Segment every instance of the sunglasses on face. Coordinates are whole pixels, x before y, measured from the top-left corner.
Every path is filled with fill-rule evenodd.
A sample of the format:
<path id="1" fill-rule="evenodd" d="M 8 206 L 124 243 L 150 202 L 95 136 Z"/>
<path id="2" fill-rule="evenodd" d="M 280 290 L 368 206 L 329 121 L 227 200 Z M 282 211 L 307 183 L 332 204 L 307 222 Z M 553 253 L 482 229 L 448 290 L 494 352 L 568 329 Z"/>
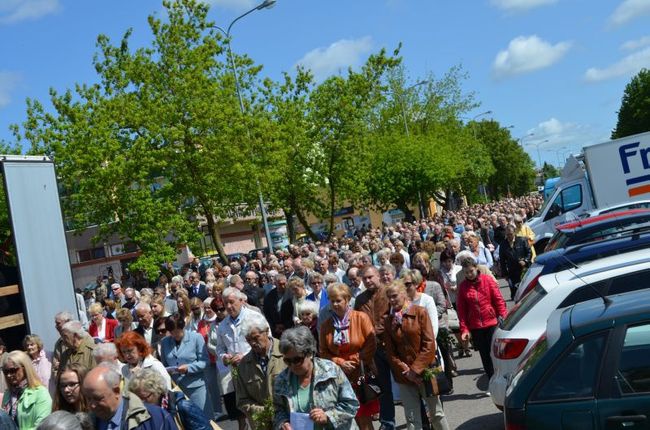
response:
<path id="1" fill-rule="evenodd" d="M 298 365 L 303 363 L 306 357 L 306 356 L 302 355 L 304 356 L 299 356 L 290 358 L 284 357 L 283 359 L 284 363 L 288 366 L 294 365 Z"/>
<path id="2" fill-rule="evenodd" d="M 225 308 L 221 307 L 222 308 L 217 308 L 217 310 L 215 311 L 220 312 L 225 312 L 226 310 Z"/>
<path id="3" fill-rule="evenodd" d="M 22 367 L 5 368 L 7 367 L 3 368 L 3 373 L 6 375 L 13 375 L 17 373 L 21 368 Z"/>

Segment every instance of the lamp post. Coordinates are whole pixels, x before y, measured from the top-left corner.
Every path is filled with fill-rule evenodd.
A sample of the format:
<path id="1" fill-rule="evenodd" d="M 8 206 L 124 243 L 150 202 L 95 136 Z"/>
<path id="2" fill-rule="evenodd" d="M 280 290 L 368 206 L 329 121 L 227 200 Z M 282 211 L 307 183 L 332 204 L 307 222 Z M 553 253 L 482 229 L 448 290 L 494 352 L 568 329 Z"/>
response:
<path id="1" fill-rule="evenodd" d="M 562 168 L 561 167 L 561 162 L 560 155 L 563 151 L 567 149 L 566 145 L 565 147 L 562 147 L 556 150 L 555 151 L 558 164 L 558 169 Z"/>
<path id="2" fill-rule="evenodd" d="M 244 105 L 236 66 L 231 47 L 231 29 L 236 22 L 255 11 L 272 7 L 276 2 L 276 0 L 264 0 L 262 3 L 239 16 L 232 21 L 227 28 L 227 30 L 215 25 L 211 26 L 223 33 L 226 38 L 227 47 L 230 66 L 232 70 L 235 82 L 236 92 L 238 99 L 241 113 L 243 118 L 246 114 L 246 110 Z M 261 190 L 261 188 L 258 181 L 258 202 L 266 237 L 269 255 L 273 253 L 273 248 L 272 241 L 268 224 L 268 217 Z M 247 124 L 246 129 L 248 137 L 250 138 L 250 131 Z"/>
<path id="3" fill-rule="evenodd" d="M 400 97 L 400 102 L 405 132 L 407 139 L 410 139 L 410 135 L 407 118 L 406 111 L 406 105 L 403 93 Z M 421 194 L 419 186 L 417 191 L 418 197 L 418 202 L 420 215 L 420 219 L 424 219 L 424 206 L 422 201 Z M 410 90 L 417 87 L 428 83 L 428 80 L 423 80 L 412 85 L 406 88 L 404 92 L 405 93 Z"/>
<path id="4" fill-rule="evenodd" d="M 539 166 L 541 171 L 542 167 L 541 159 L 540 146 L 541 145 L 550 141 L 549 140 L 549 139 L 544 140 L 535 144 L 537 150 L 538 160 Z"/>
<path id="5" fill-rule="evenodd" d="M 530 137 L 534 136 L 534 133 L 530 133 L 517 139 L 517 143 L 521 146 L 523 147 L 522 141 Z"/>

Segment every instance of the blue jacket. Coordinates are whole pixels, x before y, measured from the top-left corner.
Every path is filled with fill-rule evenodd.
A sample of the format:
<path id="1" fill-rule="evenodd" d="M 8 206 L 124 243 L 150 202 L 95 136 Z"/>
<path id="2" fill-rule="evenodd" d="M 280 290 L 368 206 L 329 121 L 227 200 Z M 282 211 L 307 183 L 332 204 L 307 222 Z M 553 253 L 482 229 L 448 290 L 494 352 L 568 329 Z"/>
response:
<path id="1" fill-rule="evenodd" d="M 187 430 L 213 430 L 210 421 L 206 416 L 202 409 L 198 407 L 195 403 L 187 399 L 183 393 L 179 391 L 168 391 L 168 405 L 167 409 L 172 416 L 178 415 L 183 426 Z"/>
<path id="2" fill-rule="evenodd" d="M 169 336 L 162 339 L 160 343 L 161 349 L 161 355 L 160 360 L 165 367 L 175 367 L 186 364 L 189 365 L 187 374 L 172 373 L 172 379 L 182 388 L 197 388 L 204 385 L 204 371 L 207 367 L 208 359 L 207 349 L 203 337 L 199 334 L 195 332 L 185 331 L 181 343 L 177 346 L 173 337 Z"/>

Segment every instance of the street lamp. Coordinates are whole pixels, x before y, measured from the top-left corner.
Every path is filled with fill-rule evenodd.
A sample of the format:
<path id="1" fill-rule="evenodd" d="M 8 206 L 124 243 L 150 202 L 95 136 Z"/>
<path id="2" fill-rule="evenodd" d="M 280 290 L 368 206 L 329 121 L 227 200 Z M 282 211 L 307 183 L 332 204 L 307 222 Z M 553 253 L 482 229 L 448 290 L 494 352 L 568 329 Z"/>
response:
<path id="1" fill-rule="evenodd" d="M 562 152 L 563 151 L 567 149 L 566 145 L 565 147 L 562 147 L 554 151 L 556 154 L 556 156 L 558 164 L 558 169 L 561 168 L 561 164 L 560 155 Z"/>
<path id="2" fill-rule="evenodd" d="M 532 145 L 535 145 L 537 150 L 538 160 L 539 168 L 542 169 L 541 156 L 540 149 L 540 145 L 549 142 L 549 138 L 545 140 L 537 143 L 532 143 Z"/>
<path id="3" fill-rule="evenodd" d="M 226 38 L 226 40 L 230 65 L 234 76 L 236 91 L 242 116 L 243 118 L 246 113 L 245 107 L 243 101 L 237 70 L 231 47 L 231 29 L 236 22 L 255 11 L 272 7 L 276 2 L 276 0 L 264 0 L 262 3 L 234 19 L 229 25 L 226 30 L 218 26 L 214 25 L 212 27 L 223 33 Z M 263 222 L 269 255 L 273 254 L 273 248 L 272 241 L 268 224 L 268 218 L 261 189 L 258 181 L 258 202 Z M 247 134 L 250 140 L 250 131 L 246 122 L 245 121 Z"/>
<path id="4" fill-rule="evenodd" d="M 530 133 L 517 139 L 517 143 L 521 146 L 523 146 L 522 141 L 530 137 L 534 136 L 534 133 Z"/>
<path id="5" fill-rule="evenodd" d="M 400 102 L 402 110 L 402 114 L 405 131 L 408 140 L 410 136 L 406 112 L 406 103 L 404 99 L 404 94 L 400 95 Z M 419 186 L 417 191 L 418 195 L 418 202 L 420 215 L 420 219 L 424 219 L 424 206 L 422 201 L 421 194 Z M 416 83 L 406 88 L 403 92 L 405 93 L 412 89 L 430 82 L 428 80 L 424 80 Z"/>

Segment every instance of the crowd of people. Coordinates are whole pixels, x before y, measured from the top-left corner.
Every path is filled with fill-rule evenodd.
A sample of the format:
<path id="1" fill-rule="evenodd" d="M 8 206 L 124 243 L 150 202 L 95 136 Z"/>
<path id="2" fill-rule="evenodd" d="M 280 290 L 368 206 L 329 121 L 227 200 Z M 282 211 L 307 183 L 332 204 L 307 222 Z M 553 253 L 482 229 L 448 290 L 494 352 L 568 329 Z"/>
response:
<path id="1" fill-rule="evenodd" d="M 49 355 L 36 333 L 25 337 L 23 350 L 5 352 L 0 345 L 3 390 L 0 413 L 1 429 L 211 429 L 214 421 L 226 418 L 237 421 L 240 429 L 294 429 L 309 421 L 314 428 L 359 429 L 395 429 L 395 403 L 399 396 L 408 429 L 449 429 L 440 394 L 452 393 L 459 359 L 478 350 L 485 373 L 491 377 L 490 340 L 495 327 L 508 312 L 495 277 L 504 276 L 514 295 L 523 270 L 534 258 L 532 232 L 523 224 L 542 204 L 541 198 L 533 195 L 442 213 L 426 219 L 377 228 L 361 228 L 351 237 L 291 246 L 268 256 L 259 251 L 255 259 L 241 258 L 223 265 L 217 258 L 207 267 L 196 258 L 177 273 L 162 274 L 153 284 L 142 287 L 99 278 L 95 290 L 86 296 L 83 319 L 68 311 L 58 313 L 53 324 L 60 336 Z M 431 369 L 442 369 L 450 387 L 443 393 L 436 375 Z"/>

